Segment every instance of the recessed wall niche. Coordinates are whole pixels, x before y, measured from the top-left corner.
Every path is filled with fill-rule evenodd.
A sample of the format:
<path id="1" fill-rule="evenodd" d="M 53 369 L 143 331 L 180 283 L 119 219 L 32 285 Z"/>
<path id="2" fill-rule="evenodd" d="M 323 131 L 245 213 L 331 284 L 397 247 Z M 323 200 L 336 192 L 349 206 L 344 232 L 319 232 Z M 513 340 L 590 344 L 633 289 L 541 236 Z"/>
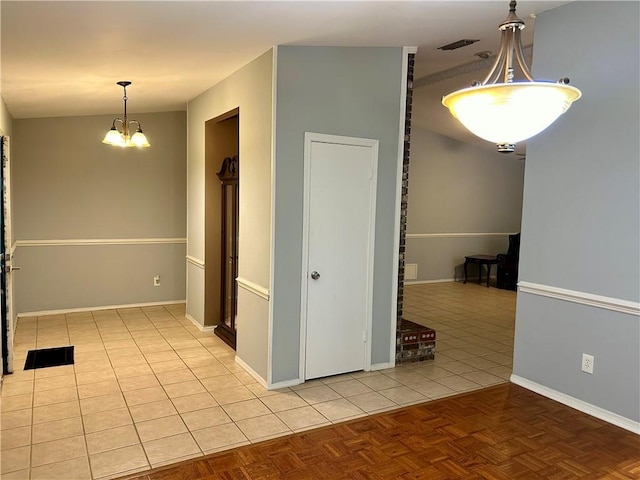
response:
<path id="1" fill-rule="evenodd" d="M 235 311 L 237 287 L 235 280 L 237 273 L 237 222 L 239 213 L 237 206 L 239 155 L 239 109 L 237 108 L 220 116 L 205 122 L 205 308 L 205 327 L 216 327 L 215 333 L 235 349 Z M 236 177 L 235 186 L 228 182 L 229 175 L 228 168 L 236 168 Z M 222 176 L 227 179 L 223 183 Z"/>

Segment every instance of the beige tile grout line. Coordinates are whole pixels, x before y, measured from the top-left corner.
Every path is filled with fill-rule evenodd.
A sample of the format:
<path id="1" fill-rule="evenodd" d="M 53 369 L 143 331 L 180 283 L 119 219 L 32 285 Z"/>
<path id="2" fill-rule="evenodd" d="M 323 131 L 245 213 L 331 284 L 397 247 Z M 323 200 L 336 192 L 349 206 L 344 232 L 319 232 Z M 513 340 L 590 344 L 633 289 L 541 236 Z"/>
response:
<path id="1" fill-rule="evenodd" d="M 32 382 L 32 386 L 31 413 L 30 438 L 29 453 L 28 474 L 28 478 L 31 479 L 33 455 L 34 422 L 35 398 L 35 369 L 34 374 Z M 38 348 L 37 340 L 38 336 L 39 322 L 39 317 L 36 317 L 35 342 L 34 350 Z"/>
<path id="2" fill-rule="evenodd" d="M 86 430 L 85 425 L 84 418 L 82 414 L 82 407 L 80 401 L 77 380 L 75 365 L 75 345 L 74 347 L 74 362 L 73 366 L 74 376 L 74 380 L 78 401 L 78 405 L 80 413 L 80 419 L 82 424 L 84 441 L 86 452 L 86 458 L 89 469 L 89 474 L 93 480 L 93 473 L 92 466 L 90 461 Z M 71 334 L 69 330 L 69 325 L 66 313 L 65 316 L 65 324 L 67 328 L 67 332 L 69 339 L 69 343 L 71 346 Z M 91 313 L 91 317 L 93 322 L 95 323 L 95 319 L 93 317 L 93 313 Z"/>

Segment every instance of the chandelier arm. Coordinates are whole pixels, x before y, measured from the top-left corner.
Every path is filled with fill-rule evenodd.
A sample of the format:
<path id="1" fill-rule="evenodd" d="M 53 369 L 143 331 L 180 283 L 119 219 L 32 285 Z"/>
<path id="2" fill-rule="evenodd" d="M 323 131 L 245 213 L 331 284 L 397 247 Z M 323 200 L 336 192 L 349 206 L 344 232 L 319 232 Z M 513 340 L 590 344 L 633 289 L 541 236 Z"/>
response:
<path id="1" fill-rule="evenodd" d="M 505 66 L 505 55 L 500 55 L 499 62 L 496 66 L 495 70 L 492 71 L 490 76 L 488 76 L 483 84 L 484 85 L 497 83 L 499 79 L 501 74 L 504 70 Z"/>
<path id="2" fill-rule="evenodd" d="M 506 59 L 504 55 L 502 57 L 499 64 L 497 69 L 493 73 L 491 79 L 486 83 L 489 84 L 494 84 L 499 82 L 501 76 L 504 71 L 506 63 Z"/>
<path id="3" fill-rule="evenodd" d="M 489 72 L 485 78 L 481 83 L 481 85 L 485 85 L 491 83 L 495 83 L 500 72 L 504 67 L 504 62 L 505 58 L 503 53 L 507 46 L 507 39 L 506 35 L 504 31 L 502 31 L 500 45 L 498 53 L 494 62 Z"/>
<path id="4" fill-rule="evenodd" d="M 517 62 L 522 72 L 526 78 L 530 81 L 534 82 L 535 80 L 531 73 L 529 68 L 524 57 L 521 40 L 521 33 L 519 29 L 516 33 L 515 52 Z"/>
<path id="5" fill-rule="evenodd" d="M 124 122 L 125 122 L 122 118 L 118 117 L 114 119 L 112 123 L 112 128 L 117 128 L 117 127 L 116 123 L 119 122 L 120 124 L 120 128 L 123 129 Z"/>
<path id="6" fill-rule="evenodd" d="M 509 27 L 510 31 L 507 35 L 508 39 L 508 44 L 507 46 L 505 67 L 503 77 L 503 83 L 513 83 L 514 73 L 513 65 L 514 63 L 515 37 L 515 30 L 513 26 Z"/>

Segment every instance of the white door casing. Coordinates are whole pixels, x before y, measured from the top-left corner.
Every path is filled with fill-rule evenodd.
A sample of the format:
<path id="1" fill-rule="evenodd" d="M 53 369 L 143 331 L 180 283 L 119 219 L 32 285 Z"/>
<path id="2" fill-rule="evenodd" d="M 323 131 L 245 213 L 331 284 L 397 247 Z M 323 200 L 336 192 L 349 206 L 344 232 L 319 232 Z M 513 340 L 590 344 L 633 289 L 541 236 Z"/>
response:
<path id="1" fill-rule="evenodd" d="M 305 136 L 304 163 L 304 189 L 300 364 L 300 379 L 303 380 L 371 368 L 371 326 L 372 320 L 374 247 L 378 149 L 378 140 L 326 135 L 307 132 Z M 320 275 L 316 280 L 312 278 L 313 271 Z"/>

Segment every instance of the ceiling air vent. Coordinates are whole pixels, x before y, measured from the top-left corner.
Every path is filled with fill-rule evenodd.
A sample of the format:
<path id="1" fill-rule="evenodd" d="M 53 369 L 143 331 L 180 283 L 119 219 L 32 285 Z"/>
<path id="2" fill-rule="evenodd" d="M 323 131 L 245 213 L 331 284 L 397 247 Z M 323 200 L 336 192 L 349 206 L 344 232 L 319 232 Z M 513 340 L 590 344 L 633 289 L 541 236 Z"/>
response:
<path id="1" fill-rule="evenodd" d="M 479 41 L 480 40 L 467 39 L 463 39 L 440 47 L 438 47 L 438 49 L 443 50 L 453 50 L 464 47 L 470 45 Z"/>

